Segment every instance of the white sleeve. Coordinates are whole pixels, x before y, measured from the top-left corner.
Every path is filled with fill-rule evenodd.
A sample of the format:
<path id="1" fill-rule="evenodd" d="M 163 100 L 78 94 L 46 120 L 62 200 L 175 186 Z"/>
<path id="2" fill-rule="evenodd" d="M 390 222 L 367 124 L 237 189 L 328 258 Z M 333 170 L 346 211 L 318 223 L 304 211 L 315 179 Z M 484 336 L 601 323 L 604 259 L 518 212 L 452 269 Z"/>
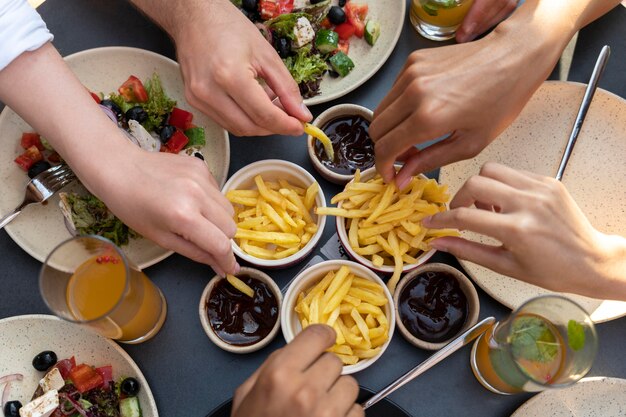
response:
<path id="1" fill-rule="evenodd" d="M 52 35 L 47 28 L 40 15 L 28 4 L 26 0 L 0 0 L 0 71 L 9 65 L 13 60 L 26 51 L 34 51 L 53 39 Z"/>

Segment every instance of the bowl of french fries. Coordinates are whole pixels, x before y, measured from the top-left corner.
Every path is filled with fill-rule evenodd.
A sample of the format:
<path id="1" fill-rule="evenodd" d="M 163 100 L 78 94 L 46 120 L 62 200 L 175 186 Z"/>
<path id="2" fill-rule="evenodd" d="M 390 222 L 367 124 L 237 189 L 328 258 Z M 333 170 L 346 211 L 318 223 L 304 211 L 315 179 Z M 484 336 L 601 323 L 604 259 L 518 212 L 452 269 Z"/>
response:
<path id="1" fill-rule="evenodd" d="M 301 261 L 312 251 L 320 239 L 326 222 L 325 217 L 314 214 L 317 207 L 325 207 L 325 197 L 319 185 L 312 175 L 299 166 L 285 160 L 263 160 L 251 164 L 236 172 L 225 184 L 223 191 L 235 209 L 234 219 L 237 225 L 237 231 L 232 243 L 234 253 L 240 258 L 256 266 L 267 268 L 284 268 Z"/>
<path id="2" fill-rule="evenodd" d="M 332 260 L 316 264 L 306 269 L 296 276 L 284 296 L 281 314 L 281 327 L 285 339 L 288 344 L 298 333 L 311 324 L 325 324 L 334 328 L 337 336 L 336 343 L 328 351 L 337 355 L 344 365 L 342 374 L 351 374 L 362 370 L 373 364 L 385 351 L 394 333 L 396 318 L 392 295 L 383 282 L 373 271 L 355 262 L 343 260 Z"/>
<path id="3" fill-rule="evenodd" d="M 392 294 L 402 274 L 416 268 L 427 261 L 436 251 L 429 246 L 430 241 L 442 236 L 459 235 L 457 230 L 445 229 L 426 229 L 421 224 L 422 219 L 447 209 L 447 204 L 450 199 L 446 186 L 439 185 L 436 180 L 428 178 L 420 174 L 413 177 L 409 184 L 403 190 L 399 190 L 394 183 L 385 184 L 374 168 L 361 172 L 357 171 L 353 180 L 346 185 L 344 190 L 331 199 L 331 204 L 337 204 L 337 207 L 320 207 L 315 211 L 319 215 L 336 215 L 337 232 L 342 245 L 351 258 L 375 271 L 391 275 L 387 285 Z"/>

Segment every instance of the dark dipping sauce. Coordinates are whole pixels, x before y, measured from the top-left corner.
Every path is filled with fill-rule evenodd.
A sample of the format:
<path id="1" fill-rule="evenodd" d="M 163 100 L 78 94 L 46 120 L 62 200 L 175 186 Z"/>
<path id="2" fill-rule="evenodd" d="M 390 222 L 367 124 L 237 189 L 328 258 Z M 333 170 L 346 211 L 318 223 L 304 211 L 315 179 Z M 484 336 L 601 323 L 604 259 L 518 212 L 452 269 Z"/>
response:
<path id="1" fill-rule="evenodd" d="M 357 115 L 336 118 L 322 128 L 331 141 L 334 149 L 334 160 L 329 160 L 322 144 L 319 140 L 315 140 L 315 154 L 320 162 L 327 168 L 336 173 L 343 175 L 351 175 L 355 173 L 357 169 L 363 170 L 374 166 L 374 144 L 369 135 L 369 128 L 370 122 L 361 116 Z"/>
<path id="2" fill-rule="evenodd" d="M 254 290 L 254 298 L 249 297 L 235 288 L 225 279 L 220 280 L 214 285 L 206 305 L 209 321 L 211 326 L 218 337 L 228 344 L 240 346 L 247 346 L 257 343 L 268 335 L 274 326 L 278 318 L 278 305 L 276 297 L 268 285 L 261 281 L 250 277 L 240 276 L 238 277 Z"/>
<path id="3" fill-rule="evenodd" d="M 408 331 L 416 337 L 427 342 L 436 343 L 445 341 L 456 335 L 462 328 L 468 315 L 468 305 L 467 300 L 456 278 L 448 272 L 426 272 L 418 275 L 403 288 L 399 298 L 398 311 L 402 322 Z"/>

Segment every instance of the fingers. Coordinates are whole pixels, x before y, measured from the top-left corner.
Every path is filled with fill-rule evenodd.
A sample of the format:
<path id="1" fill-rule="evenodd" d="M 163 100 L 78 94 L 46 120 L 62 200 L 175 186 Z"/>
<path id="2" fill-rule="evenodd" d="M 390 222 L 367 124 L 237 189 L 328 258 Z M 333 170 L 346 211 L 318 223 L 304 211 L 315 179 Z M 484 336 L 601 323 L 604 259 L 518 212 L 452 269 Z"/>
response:
<path id="1" fill-rule="evenodd" d="M 476 175 L 467 180 L 454 197 L 450 204 L 451 210 L 460 207 L 470 207 L 475 204 L 477 208 L 496 207 L 502 212 L 506 212 L 508 203 L 514 199 L 517 192 L 515 189 L 499 181 L 484 176 Z"/>
<path id="2" fill-rule="evenodd" d="M 325 325 L 310 325 L 293 339 L 283 350 L 281 354 L 281 359 L 285 366 L 303 371 L 309 368 L 323 353 L 323 352 L 334 344 L 336 337 L 334 330 L 330 327 Z"/>
<path id="3" fill-rule="evenodd" d="M 202 250 L 211 254 L 215 262 L 212 266 L 217 267 L 216 272 L 222 276 L 226 273 L 236 273 L 237 265 L 234 255 L 232 251 L 231 240 L 232 236 L 228 236 L 214 224 L 208 221 L 197 221 L 197 219 L 189 218 L 187 214 L 177 216 L 185 219 L 178 227 L 180 231 L 180 236 L 186 240 L 194 243 Z"/>
<path id="4" fill-rule="evenodd" d="M 494 162 L 486 162 L 481 168 L 480 175 L 486 177 L 499 181 L 515 189 L 524 189 L 533 188 L 537 183 L 541 183 L 546 179 L 543 176 L 526 171 L 519 171 L 513 168 Z"/>
<path id="5" fill-rule="evenodd" d="M 362 406 L 358 404 L 353 404 L 353 405 L 348 414 L 347 413 L 347 417 L 363 417 L 365 416 L 365 412 Z"/>
<path id="6" fill-rule="evenodd" d="M 233 415 L 235 415 L 235 411 L 239 408 L 243 400 L 250 392 L 255 385 L 262 371 L 266 368 L 269 361 L 265 361 L 243 384 L 238 387 L 233 398 L 233 404 L 232 408 L 233 412 Z"/>
<path id="7" fill-rule="evenodd" d="M 348 414 L 350 413 L 354 413 L 353 409 L 359 392 L 359 388 L 355 379 L 349 376 L 342 376 L 337 381 L 330 391 L 328 397 L 328 401 L 321 405 L 329 410 L 327 415 L 339 416 L 351 415 L 360 415 L 358 414 Z M 362 410 L 362 407 L 358 406 Z"/>
<path id="8" fill-rule="evenodd" d="M 501 246 L 493 246 L 482 244 L 457 237 L 442 237 L 432 241 L 431 246 L 438 250 L 449 253 L 457 257 L 483 266 L 500 273 L 507 275 L 511 275 L 513 260 L 511 253 Z"/>
<path id="9" fill-rule="evenodd" d="M 463 207 L 459 207 L 452 210 L 439 213 L 431 217 L 425 218 L 422 222 L 425 227 L 438 229 L 443 228 L 455 228 L 461 230 L 468 230 L 485 235 L 493 237 L 501 241 L 505 240 L 504 237 L 508 228 L 507 218 L 501 214 L 488 211 Z"/>
<path id="10" fill-rule="evenodd" d="M 195 244 L 173 233 L 168 233 L 167 236 L 159 238 L 158 235 L 152 239 L 159 244 L 159 245 L 174 251 L 195 261 L 201 263 L 211 266 L 217 274 L 224 277 L 225 273 L 224 270 L 219 266 L 213 256 Z M 238 265 L 236 265 L 234 270 L 238 270 Z"/>
<path id="11" fill-rule="evenodd" d="M 343 368 L 343 365 L 340 359 L 333 353 L 326 352 L 305 372 L 307 380 L 312 381 L 317 381 L 317 385 L 325 392 L 329 390 L 335 383 L 340 376 Z"/>

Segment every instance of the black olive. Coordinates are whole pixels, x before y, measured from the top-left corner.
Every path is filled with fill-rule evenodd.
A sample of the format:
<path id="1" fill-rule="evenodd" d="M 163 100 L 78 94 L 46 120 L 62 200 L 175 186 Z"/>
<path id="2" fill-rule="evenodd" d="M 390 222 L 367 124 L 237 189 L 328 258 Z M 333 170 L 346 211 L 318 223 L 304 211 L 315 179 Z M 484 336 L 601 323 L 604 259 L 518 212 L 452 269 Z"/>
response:
<path id="1" fill-rule="evenodd" d="M 132 377 L 127 377 L 129 378 L 126 378 L 121 382 L 120 387 L 121 392 L 128 396 L 135 396 L 138 394 L 140 387 L 139 383 L 136 379 Z"/>
<path id="2" fill-rule="evenodd" d="M 109 99 L 104 99 L 106 100 L 102 100 L 101 105 L 102 105 L 112 110 L 113 112 L 117 117 L 119 119 L 121 118 L 123 114 L 121 108 L 111 100 Z"/>
<path id="3" fill-rule="evenodd" d="M 125 115 L 127 120 L 135 120 L 140 123 L 142 123 L 148 119 L 148 115 L 146 111 L 140 106 L 135 106 L 131 108 L 125 113 Z"/>
<path id="4" fill-rule="evenodd" d="M 281 58 L 286 58 L 290 55 L 291 49 L 290 42 L 288 38 L 284 37 L 280 37 L 275 39 L 274 46 L 276 50 Z"/>
<path id="5" fill-rule="evenodd" d="M 343 24 L 346 20 L 346 14 L 341 7 L 337 6 L 332 6 L 328 13 L 328 18 L 331 23 L 335 25 Z"/>
<path id="6" fill-rule="evenodd" d="M 194 156 L 199 159 L 203 161 L 205 160 L 204 156 L 199 152 L 194 152 L 193 156 Z"/>
<path id="7" fill-rule="evenodd" d="M 338 3 L 339 7 L 344 7 L 346 4 L 347 0 L 339 0 Z"/>
<path id="8" fill-rule="evenodd" d="M 250 12 L 253 12 L 257 10 L 258 6 L 258 0 L 243 0 L 242 2 L 242 6 L 244 10 L 246 10 Z"/>
<path id="9" fill-rule="evenodd" d="M 169 125 L 165 125 L 162 129 L 159 135 L 160 139 L 163 144 L 167 143 L 176 130 L 177 129 L 173 126 Z"/>
<path id="10" fill-rule="evenodd" d="M 45 161 L 40 161 L 36 162 L 29 168 L 28 173 L 28 175 L 31 179 L 50 168 L 51 166 L 50 162 Z"/>
<path id="11" fill-rule="evenodd" d="M 310 3 L 313 4 L 317 4 L 322 2 L 326 0 L 310 0 Z"/>
<path id="12" fill-rule="evenodd" d="M 5 404 L 4 409 L 4 416 L 7 417 L 20 417 L 19 413 L 19 409 L 21 409 L 22 405 L 20 401 L 10 401 Z"/>
<path id="13" fill-rule="evenodd" d="M 57 363 L 57 355 L 52 351 L 44 351 L 36 355 L 33 359 L 32 364 L 35 369 L 39 371 L 47 371 L 51 367 Z"/>

